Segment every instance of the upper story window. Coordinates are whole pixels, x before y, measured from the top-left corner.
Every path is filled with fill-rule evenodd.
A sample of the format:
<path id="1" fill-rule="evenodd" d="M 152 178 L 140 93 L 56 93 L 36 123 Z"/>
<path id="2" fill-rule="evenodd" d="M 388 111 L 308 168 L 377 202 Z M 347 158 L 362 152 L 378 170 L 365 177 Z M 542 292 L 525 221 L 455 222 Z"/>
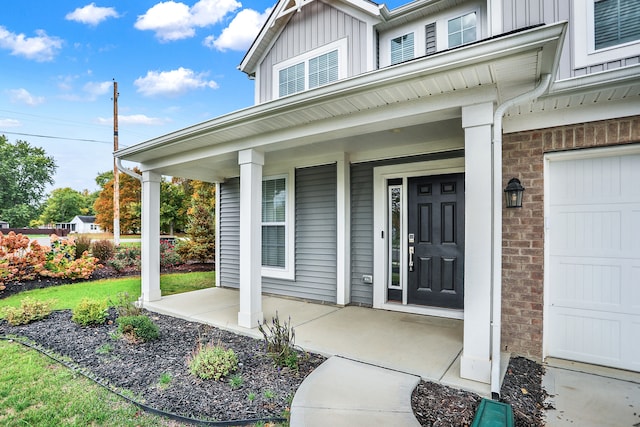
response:
<path id="1" fill-rule="evenodd" d="M 572 23 L 574 35 L 572 39 L 573 45 L 574 68 L 581 68 L 602 64 L 640 55 L 640 3 L 636 0 L 573 0 L 573 16 Z"/>
<path id="2" fill-rule="evenodd" d="M 274 97 L 281 97 L 311 89 L 331 83 L 347 76 L 347 39 L 342 39 L 311 51 L 278 64 L 274 66 Z"/>
<path id="3" fill-rule="evenodd" d="M 448 20 L 448 46 L 450 48 L 476 41 L 476 13 L 474 12 Z"/>
<path id="4" fill-rule="evenodd" d="M 640 3 L 636 0 L 602 0 L 594 2 L 594 24 L 595 50 L 600 49 L 633 41 L 640 39 Z"/>
<path id="5" fill-rule="evenodd" d="M 391 40 L 390 50 L 391 54 L 391 64 L 395 64 L 409 60 L 414 58 L 414 33 L 412 32 L 395 38 Z"/>

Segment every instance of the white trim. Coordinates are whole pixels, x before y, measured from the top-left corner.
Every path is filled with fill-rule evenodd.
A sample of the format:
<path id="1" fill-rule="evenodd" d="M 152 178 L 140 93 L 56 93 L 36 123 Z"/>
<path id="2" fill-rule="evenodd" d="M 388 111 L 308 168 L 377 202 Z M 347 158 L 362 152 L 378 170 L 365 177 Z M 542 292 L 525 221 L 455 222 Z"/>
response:
<path id="1" fill-rule="evenodd" d="M 215 287 L 221 287 L 220 260 L 220 232 L 219 234 L 220 226 L 220 204 L 220 182 L 216 180 L 215 185 L 215 215 L 214 224 L 216 232 L 215 232 L 214 267 L 216 272 L 215 277 Z"/>
<path id="2" fill-rule="evenodd" d="M 637 143 L 619 146 L 587 148 L 568 151 L 545 154 L 543 158 L 544 206 L 544 236 L 543 299 L 543 316 L 542 353 L 543 361 L 549 354 L 548 331 L 550 327 L 548 316 L 544 313 L 548 313 L 550 305 L 550 280 L 549 276 L 550 256 L 550 238 L 548 217 L 550 210 L 550 198 L 548 197 L 551 184 L 549 174 L 551 163 L 573 160 L 631 155 L 635 155 L 640 154 L 640 144 Z"/>
<path id="3" fill-rule="evenodd" d="M 450 309 L 434 307 L 429 307 L 414 305 L 410 305 L 394 303 L 385 303 L 379 308 L 387 310 L 413 314 L 446 318 L 464 320 L 464 310 L 458 309 Z"/>
<path id="4" fill-rule="evenodd" d="M 598 50 L 595 49 L 594 4 L 596 0 L 573 0 L 571 5 L 574 18 L 573 21 L 573 36 L 574 68 L 581 68 L 593 65 L 601 64 L 633 56 L 640 55 L 640 40 L 630 42 Z"/>
<path id="5" fill-rule="evenodd" d="M 284 174 L 263 176 L 262 181 L 283 178 L 285 179 L 285 189 L 287 197 L 286 202 L 285 234 L 286 242 L 285 267 L 283 268 L 261 266 L 261 273 L 262 277 L 274 278 L 295 281 L 295 170 L 293 169 Z"/>
<path id="6" fill-rule="evenodd" d="M 346 78 L 348 70 L 348 45 L 347 38 L 343 38 L 338 40 L 278 63 L 273 65 L 272 80 L 272 99 L 277 99 L 296 94 L 294 93 L 280 97 L 279 93 L 279 72 L 285 69 L 304 62 L 304 72 L 305 82 L 303 92 L 309 90 L 309 69 L 308 64 L 309 60 L 316 58 L 324 54 L 337 50 L 338 52 L 338 80 Z"/>
<path id="7" fill-rule="evenodd" d="M 336 211 L 337 217 L 336 238 L 337 246 L 336 250 L 337 264 L 337 291 L 336 304 L 341 305 L 346 305 L 350 303 L 351 299 L 350 262 L 350 241 L 351 235 L 350 224 L 351 220 L 350 211 L 350 169 L 349 154 L 343 153 L 336 161 Z"/>
<path id="8" fill-rule="evenodd" d="M 464 172 L 464 157 L 455 158 L 386 166 L 375 167 L 373 171 L 374 203 L 374 225 L 373 236 L 374 246 L 373 259 L 378 260 L 374 263 L 373 282 L 373 307 L 399 311 L 407 310 L 405 305 L 405 309 L 400 310 L 401 304 L 386 303 L 386 283 L 388 275 L 387 269 L 388 265 L 388 234 L 387 229 L 388 219 L 386 202 L 387 192 L 387 179 L 405 178 L 420 176 L 440 175 L 450 173 L 457 173 Z M 407 254 L 406 245 L 406 239 L 401 239 L 401 250 L 403 254 Z M 406 205 L 406 185 L 403 185 L 403 205 Z M 406 206 L 403 206 L 403 211 L 406 216 Z M 402 230 L 401 235 L 406 235 L 406 230 Z M 382 239 L 382 231 L 386 232 Z M 406 224 L 406 219 L 402 222 Z M 433 315 L 442 315 L 442 313 Z"/>

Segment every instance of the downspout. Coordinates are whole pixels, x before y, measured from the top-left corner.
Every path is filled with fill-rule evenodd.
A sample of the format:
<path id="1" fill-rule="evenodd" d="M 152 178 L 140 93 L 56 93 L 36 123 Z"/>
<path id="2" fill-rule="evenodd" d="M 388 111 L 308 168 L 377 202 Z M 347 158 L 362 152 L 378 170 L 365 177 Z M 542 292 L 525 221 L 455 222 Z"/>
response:
<path id="1" fill-rule="evenodd" d="M 117 168 L 121 171 L 130 176 L 140 181 L 142 181 L 142 175 L 138 174 L 132 170 L 129 169 L 123 166 L 120 158 L 117 157 L 115 158 L 116 162 Z"/>
<path id="2" fill-rule="evenodd" d="M 492 307 L 491 320 L 492 335 L 491 350 L 492 359 L 491 372 L 491 392 L 494 399 L 499 399 L 501 383 L 501 307 L 502 285 L 502 202 L 503 198 L 502 179 L 502 124 L 503 116 L 507 109 L 515 105 L 535 100 L 548 90 L 552 79 L 551 74 L 542 74 L 538 85 L 533 90 L 506 101 L 499 106 L 494 113 L 493 124 L 492 154 L 493 160 L 492 176 L 493 184 L 493 207 L 492 211 L 493 245 L 492 283 L 491 288 Z"/>

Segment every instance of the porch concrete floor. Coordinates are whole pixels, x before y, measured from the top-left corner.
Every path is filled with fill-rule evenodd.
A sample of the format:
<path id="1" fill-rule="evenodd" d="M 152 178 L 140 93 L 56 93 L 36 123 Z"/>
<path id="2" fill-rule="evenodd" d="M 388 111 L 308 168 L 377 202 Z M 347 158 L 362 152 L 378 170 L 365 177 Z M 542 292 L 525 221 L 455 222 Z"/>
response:
<path id="1" fill-rule="evenodd" d="M 490 385 L 463 379 L 459 375 L 463 338 L 463 321 L 351 306 L 339 307 L 271 296 L 262 296 L 264 317 L 269 321 L 277 312 L 281 320 L 290 318 L 296 334 L 296 344 L 306 350 L 328 356 L 339 356 L 372 365 L 418 376 L 424 379 L 475 392 L 484 397 L 490 396 Z M 261 339 L 263 335 L 256 329 L 249 329 L 238 326 L 239 292 L 233 289 L 211 288 L 198 291 L 164 297 L 160 300 L 144 304 L 146 308 L 152 311 L 206 324 Z"/>

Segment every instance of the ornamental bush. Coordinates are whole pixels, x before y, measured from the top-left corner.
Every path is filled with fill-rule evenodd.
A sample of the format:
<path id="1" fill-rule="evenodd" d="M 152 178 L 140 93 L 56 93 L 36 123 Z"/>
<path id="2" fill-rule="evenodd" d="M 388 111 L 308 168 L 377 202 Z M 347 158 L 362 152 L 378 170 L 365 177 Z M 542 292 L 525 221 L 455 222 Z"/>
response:
<path id="1" fill-rule="evenodd" d="M 108 307 L 106 301 L 86 298 L 83 298 L 73 311 L 72 318 L 73 321 L 83 326 L 89 326 L 100 325 L 104 323 L 108 316 Z"/>
<path id="2" fill-rule="evenodd" d="M 136 316 L 126 316 L 118 317 L 116 321 L 118 324 L 118 330 L 131 342 L 135 343 L 151 341 L 159 338 L 159 329 L 148 316 L 142 315 L 138 315 Z"/>
<path id="3" fill-rule="evenodd" d="M 21 300 L 21 305 L 19 308 L 13 307 L 5 307 L 4 311 L 5 317 L 8 323 L 13 326 L 27 324 L 47 317 L 51 312 L 51 307 L 55 302 L 54 300 L 44 301 L 38 301 L 26 296 L 25 298 Z"/>
<path id="4" fill-rule="evenodd" d="M 228 375 L 229 373 L 234 372 L 238 369 L 238 360 L 236 355 L 232 349 L 226 350 L 221 346 L 210 343 L 204 346 L 200 342 L 197 347 L 187 361 L 189 372 L 193 375 L 197 376 L 202 379 L 212 379 L 217 380 Z"/>
<path id="5" fill-rule="evenodd" d="M 277 311 L 276 314 L 272 319 L 272 325 L 267 324 L 266 318 L 263 323 L 258 322 L 258 329 L 264 336 L 266 354 L 271 358 L 276 366 L 286 367 L 297 371 L 299 362 L 298 357 L 298 353 L 295 348 L 295 333 L 294 329 L 291 325 L 291 318 L 281 324 Z"/>
<path id="6" fill-rule="evenodd" d="M 36 241 L 30 241 L 28 237 L 11 231 L 6 236 L 0 231 L 0 290 L 5 288 L 4 284 L 9 282 L 18 281 L 32 280 L 36 278 L 44 268 L 44 264 L 46 260 L 47 248 L 42 246 Z"/>
<path id="7" fill-rule="evenodd" d="M 114 243 L 110 240 L 103 239 L 92 242 L 91 247 L 91 254 L 95 257 L 101 262 L 105 263 L 114 256 Z"/>

